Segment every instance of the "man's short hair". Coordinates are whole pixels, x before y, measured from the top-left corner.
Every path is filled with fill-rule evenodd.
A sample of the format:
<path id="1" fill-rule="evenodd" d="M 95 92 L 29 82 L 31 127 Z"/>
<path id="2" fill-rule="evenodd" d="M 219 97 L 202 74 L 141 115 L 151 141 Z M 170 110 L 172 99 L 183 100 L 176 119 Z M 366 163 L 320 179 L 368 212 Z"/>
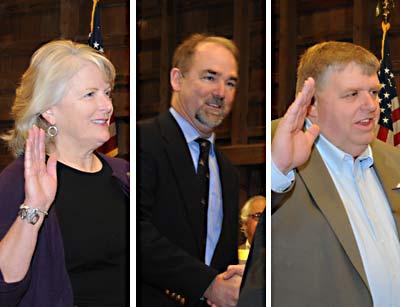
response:
<path id="1" fill-rule="evenodd" d="M 172 67 L 181 69 L 180 70 L 184 73 L 188 71 L 192 63 L 193 56 L 195 52 L 198 45 L 204 43 L 214 43 L 224 47 L 231 52 L 235 59 L 237 66 L 239 66 L 239 52 L 237 47 L 233 41 L 224 37 L 216 36 L 212 36 L 204 34 L 198 34 L 198 33 L 190 36 L 183 41 L 176 49 L 174 53 L 172 63 Z"/>
<path id="2" fill-rule="evenodd" d="M 369 75 L 376 73 L 379 69 L 379 62 L 375 55 L 361 46 L 346 42 L 327 41 L 329 42 L 325 42 L 319 43 L 307 49 L 300 59 L 297 72 L 296 94 L 300 92 L 303 86 L 305 81 L 308 77 L 312 77 L 315 81 L 317 90 L 322 88 L 327 71 L 333 69 L 339 71 L 345 68 L 348 64 L 353 63 L 357 64 L 362 69 L 364 74 Z"/>

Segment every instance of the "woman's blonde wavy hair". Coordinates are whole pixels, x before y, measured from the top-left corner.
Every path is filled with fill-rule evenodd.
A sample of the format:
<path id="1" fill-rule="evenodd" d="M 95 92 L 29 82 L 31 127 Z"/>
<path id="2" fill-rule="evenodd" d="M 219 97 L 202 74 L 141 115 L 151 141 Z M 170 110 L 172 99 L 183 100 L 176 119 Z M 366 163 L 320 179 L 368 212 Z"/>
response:
<path id="1" fill-rule="evenodd" d="M 45 44 L 34 53 L 31 59 L 29 67 L 22 76 L 20 83 L 17 89 L 11 112 L 12 119 L 14 120 L 14 128 L 1 137 L 8 143 L 9 148 L 14 155 L 18 156 L 24 153 L 25 145 L 29 129 L 34 125 L 38 126 L 46 131 L 50 124 L 40 115 L 50 108 L 60 102 L 66 93 L 69 81 L 82 67 L 83 62 L 90 62 L 97 66 L 102 73 L 105 81 L 113 88 L 116 74 L 114 66 L 105 56 L 89 46 L 85 44 L 76 43 L 69 40 L 56 40 Z M 46 150 L 54 139 L 46 135 Z"/>

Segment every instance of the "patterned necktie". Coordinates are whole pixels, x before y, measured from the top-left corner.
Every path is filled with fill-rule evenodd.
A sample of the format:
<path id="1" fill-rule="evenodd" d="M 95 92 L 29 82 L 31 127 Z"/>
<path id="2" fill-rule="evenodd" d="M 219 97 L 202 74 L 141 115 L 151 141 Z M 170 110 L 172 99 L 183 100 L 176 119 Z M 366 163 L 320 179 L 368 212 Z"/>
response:
<path id="1" fill-rule="evenodd" d="M 200 192 L 200 205 L 203 211 L 204 217 L 203 225 L 200 232 L 201 246 L 201 255 L 205 256 L 206 245 L 207 237 L 207 215 L 208 209 L 209 187 L 210 176 L 209 167 L 209 161 L 210 141 L 202 138 L 198 138 L 195 140 L 199 145 L 200 151 L 197 169 L 197 175 L 200 184 L 199 188 Z"/>

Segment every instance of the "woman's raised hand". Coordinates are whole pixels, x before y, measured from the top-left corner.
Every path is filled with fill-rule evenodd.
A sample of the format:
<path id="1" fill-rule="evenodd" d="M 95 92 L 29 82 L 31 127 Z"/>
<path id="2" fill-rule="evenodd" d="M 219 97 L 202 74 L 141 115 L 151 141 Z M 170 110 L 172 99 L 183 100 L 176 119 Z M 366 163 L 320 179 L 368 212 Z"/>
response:
<path id="1" fill-rule="evenodd" d="M 34 125 L 29 131 L 28 139 L 26 141 L 24 169 L 25 185 L 25 205 L 47 211 L 53 202 L 55 197 L 57 186 L 57 176 L 56 167 L 57 159 L 55 154 L 51 154 L 46 165 L 45 140 L 45 132 Z"/>

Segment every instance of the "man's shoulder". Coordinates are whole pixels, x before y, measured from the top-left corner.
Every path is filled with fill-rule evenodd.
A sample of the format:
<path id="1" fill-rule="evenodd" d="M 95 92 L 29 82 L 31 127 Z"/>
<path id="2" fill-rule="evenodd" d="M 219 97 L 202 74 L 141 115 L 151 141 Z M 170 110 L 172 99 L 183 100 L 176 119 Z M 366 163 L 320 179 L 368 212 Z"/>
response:
<path id="1" fill-rule="evenodd" d="M 382 157 L 387 157 L 400 158 L 400 150 L 399 148 L 392 145 L 384 142 L 377 139 L 376 139 L 371 143 L 371 147 L 373 151 L 373 154 L 376 158 L 377 156 Z"/>
<path id="2" fill-rule="evenodd" d="M 154 117 L 150 118 L 149 118 L 138 121 L 137 126 L 139 133 L 142 133 L 147 132 L 147 131 L 156 129 L 158 126 L 158 120 L 159 116 Z"/>
<path id="3" fill-rule="evenodd" d="M 143 119 L 138 121 L 137 125 L 139 129 L 148 129 L 157 126 L 162 125 L 166 123 L 171 122 L 173 119 L 173 117 L 169 111 L 168 111 L 160 113 L 156 116 L 149 118 Z"/>
<path id="4" fill-rule="evenodd" d="M 278 125 L 281 119 L 282 118 L 278 118 L 271 121 L 271 133 L 272 137 L 274 135 Z"/>
<path id="5" fill-rule="evenodd" d="M 172 115 L 168 111 L 158 115 L 158 116 L 142 120 L 138 122 L 137 126 L 139 137 L 140 137 L 139 142 L 145 141 L 151 137 L 152 138 L 159 136 L 166 133 L 171 133 L 172 128 L 178 125 L 175 124 Z"/>
<path id="6" fill-rule="evenodd" d="M 146 152 L 150 148 L 158 147 L 161 143 L 161 133 L 162 135 L 159 119 L 160 115 L 155 117 L 139 121 L 137 125 L 137 139 L 140 151 L 144 150 L 146 147 Z"/>

